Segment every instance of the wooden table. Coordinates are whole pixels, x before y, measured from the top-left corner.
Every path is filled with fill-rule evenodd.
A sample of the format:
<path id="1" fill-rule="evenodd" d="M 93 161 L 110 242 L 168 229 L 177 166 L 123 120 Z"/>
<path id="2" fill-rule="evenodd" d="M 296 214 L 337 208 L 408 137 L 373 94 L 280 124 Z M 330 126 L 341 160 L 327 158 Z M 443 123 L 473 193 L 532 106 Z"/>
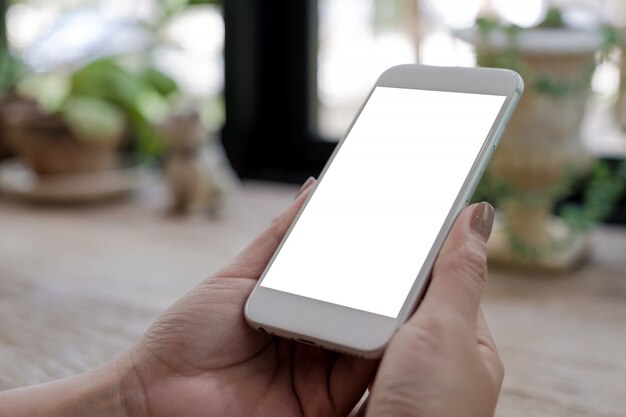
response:
<path id="1" fill-rule="evenodd" d="M 211 221 L 201 216 L 173 220 L 163 215 L 167 199 L 160 188 L 151 189 L 127 202 L 94 207 L 64 208 L 26 206 L 0 199 L 0 390 L 62 377 L 102 364 L 130 346 L 162 310 L 232 257 L 284 207 L 288 205 L 296 191 L 295 187 L 247 182 L 219 221 Z M 610 227 L 597 230 L 592 236 L 594 255 L 583 269 L 559 276 L 546 276 L 492 269 L 484 303 L 484 311 L 500 350 L 507 372 L 497 415 L 510 417 L 525 416 L 626 416 L 626 229 Z"/>

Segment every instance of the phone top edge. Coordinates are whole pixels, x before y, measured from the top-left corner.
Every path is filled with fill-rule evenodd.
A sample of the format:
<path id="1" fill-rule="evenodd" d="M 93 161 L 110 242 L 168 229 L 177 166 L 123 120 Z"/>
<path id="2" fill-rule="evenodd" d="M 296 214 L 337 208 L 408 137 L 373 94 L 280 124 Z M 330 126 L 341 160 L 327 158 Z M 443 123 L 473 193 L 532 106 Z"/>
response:
<path id="1" fill-rule="evenodd" d="M 404 64 L 387 69 L 377 80 L 375 87 L 385 87 L 469 93 L 474 94 L 510 96 L 516 91 L 523 91 L 524 85 L 522 77 L 516 72 L 510 69 L 477 67 L 450 67 L 432 66 L 417 64 Z"/>
<path id="2" fill-rule="evenodd" d="M 517 89 L 516 87 L 515 93 L 522 95 L 524 91 L 525 87 L 525 83 L 523 77 L 517 72 L 511 69 L 499 69 L 509 73 L 513 76 L 516 84 L 517 84 Z"/>

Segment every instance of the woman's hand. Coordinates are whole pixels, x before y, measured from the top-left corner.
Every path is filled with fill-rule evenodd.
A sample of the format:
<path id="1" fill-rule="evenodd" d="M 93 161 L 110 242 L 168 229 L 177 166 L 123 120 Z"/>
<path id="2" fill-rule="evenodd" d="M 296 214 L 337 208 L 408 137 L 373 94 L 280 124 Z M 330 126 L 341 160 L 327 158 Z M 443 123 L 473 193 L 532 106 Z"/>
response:
<path id="1" fill-rule="evenodd" d="M 230 264 L 186 295 L 163 314 L 128 355 L 121 359 L 121 368 L 133 369 L 137 384 L 143 388 L 145 408 L 133 412 L 152 416 L 230 416 L 346 416 L 362 396 L 373 377 L 378 362 L 354 358 L 263 334 L 253 329 L 245 322 L 243 311 L 245 301 L 303 202 L 310 186 L 315 182 L 311 180 L 292 206 Z"/>
<path id="2" fill-rule="evenodd" d="M 486 250 L 485 245 L 490 233 L 493 220 L 493 208 L 485 202 L 468 208 L 461 213 L 443 247 L 434 268 L 430 288 L 416 313 L 399 331 L 393 338 L 384 355 L 372 390 L 367 416 L 482 417 L 493 416 L 504 373 L 496 348 L 479 307 L 482 290 L 487 277 Z"/>

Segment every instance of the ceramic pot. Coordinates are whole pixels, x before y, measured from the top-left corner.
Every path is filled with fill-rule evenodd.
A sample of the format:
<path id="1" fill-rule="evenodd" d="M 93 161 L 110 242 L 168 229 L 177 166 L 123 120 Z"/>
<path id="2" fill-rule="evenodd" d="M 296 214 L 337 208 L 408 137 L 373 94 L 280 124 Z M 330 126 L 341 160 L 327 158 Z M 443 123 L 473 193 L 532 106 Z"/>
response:
<path id="1" fill-rule="evenodd" d="M 489 174 L 513 190 L 513 195 L 501 197 L 497 223 L 488 247 L 490 261 L 548 269 L 566 269 L 580 263 L 587 253 L 586 236 L 570 229 L 559 219 L 552 214 L 556 200 L 563 196 L 557 191 L 570 177 L 584 174 L 590 168 L 592 157 L 582 144 L 579 132 L 590 90 L 590 75 L 595 65 L 595 54 L 602 45 L 601 33 L 576 31 L 567 29 L 530 29 L 521 31 L 515 39 L 516 54 L 526 82 L 525 92 L 511 120 L 488 169 Z M 485 65 L 497 66 L 505 52 L 510 51 L 510 39 L 503 33 L 486 35 L 475 32 L 472 36 L 461 36 L 475 45 L 479 62 Z M 555 92 L 538 84 L 538 76 L 562 85 L 577 86 L 564 93 Z"/>
<path id="2" fill-rule="evenodd" d="M 92 143 L 77 140 L 60 117 L 43 113 L 33 100 L 24 99 L 12 103 L 4 109 L 4 124 L 9 144 L 24 162 L 39 175 L 54 175 L 80 173 L 110 170 L 116 168 L 118 164 L 118 155 L 117 151 L 122 141 L 122 135 L 109 140 Z"/>

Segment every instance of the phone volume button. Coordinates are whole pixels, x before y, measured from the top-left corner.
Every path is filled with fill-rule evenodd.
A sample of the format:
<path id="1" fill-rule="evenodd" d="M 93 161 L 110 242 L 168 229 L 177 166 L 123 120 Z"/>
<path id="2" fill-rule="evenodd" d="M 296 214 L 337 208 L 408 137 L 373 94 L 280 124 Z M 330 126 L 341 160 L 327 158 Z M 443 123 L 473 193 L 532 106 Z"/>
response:
<path id="1" fill-rule="evenodd" d="M 493 147 L 493 149 L 496 149 L 499 143 L 504 132 L 504 126 L 503 126 L 499 128 L 495 136 L 495 141 Z"/>

